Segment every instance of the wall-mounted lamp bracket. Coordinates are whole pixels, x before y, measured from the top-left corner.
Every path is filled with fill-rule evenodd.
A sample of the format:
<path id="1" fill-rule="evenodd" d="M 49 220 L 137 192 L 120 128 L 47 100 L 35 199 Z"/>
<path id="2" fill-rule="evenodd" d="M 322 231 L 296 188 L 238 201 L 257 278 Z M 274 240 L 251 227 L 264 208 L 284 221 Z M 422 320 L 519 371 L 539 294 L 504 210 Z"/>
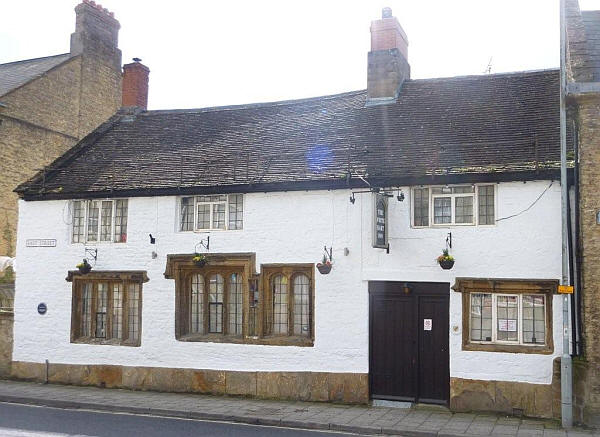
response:
<path id="1" fill-rule="evenodd" d="M 203 248 L 207 251 L 211 250 L 210 249 L 210 236 L 207 236 L 206 238 L 199 241 L 195 246 L 195 252 L 198 253 L 198 247 Z"/>

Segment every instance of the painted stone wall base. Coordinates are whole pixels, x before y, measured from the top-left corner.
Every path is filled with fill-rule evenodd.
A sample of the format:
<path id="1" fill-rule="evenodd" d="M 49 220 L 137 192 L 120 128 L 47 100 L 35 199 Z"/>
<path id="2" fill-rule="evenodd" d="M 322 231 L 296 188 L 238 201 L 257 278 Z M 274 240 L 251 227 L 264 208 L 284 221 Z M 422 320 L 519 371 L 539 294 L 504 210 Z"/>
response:
<path id="1" fill-rule="evenodd" d="M 512 415 L 523 415 L 531 417 L 552 418 L 560 418 L 561 409 L 560 396 L 560 359 L 555 359 L 553 365 L 553 376 L 551 384 L 534 384 L 517 382 L 476 380 L 457 378 L 451 378 L 450 397 L 450 407 L 452 411 L 462 412 L 475 411 L 483 411 L 500 412 Z"/>
<path id="2" fill-rule="evenodd" d="M 310 401 L 322 401 L 365 404 L 369 402 L 368 387 L 368 374 L 348 373 L 294 372 L 250 372 L 144 367 L 136 367 L 97 365 L 50 364 L 48 368 L 48 382 L 65 384 L 97 386 L 101 387 L 174 392 L 186 392 L 250 396 L 262 398 Z M 46 365 L 42 363 L 21 362 L 15 361 L 12 365 L 11 377 L 19 379 L 44 382 L 46 378 Z"/>

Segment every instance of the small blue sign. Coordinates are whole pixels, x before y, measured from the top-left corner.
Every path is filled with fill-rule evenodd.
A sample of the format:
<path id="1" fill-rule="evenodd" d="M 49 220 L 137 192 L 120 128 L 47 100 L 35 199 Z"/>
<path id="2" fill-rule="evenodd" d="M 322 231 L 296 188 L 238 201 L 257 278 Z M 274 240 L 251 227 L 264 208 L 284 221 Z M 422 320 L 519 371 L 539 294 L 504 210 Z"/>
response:
<path id="1" fill-rule="evenodd" d="M 40 303 L 37 308 L 37 310 L 40 315 L 44 315 L 47 311 L 47 305 L 44 303 Z"/>

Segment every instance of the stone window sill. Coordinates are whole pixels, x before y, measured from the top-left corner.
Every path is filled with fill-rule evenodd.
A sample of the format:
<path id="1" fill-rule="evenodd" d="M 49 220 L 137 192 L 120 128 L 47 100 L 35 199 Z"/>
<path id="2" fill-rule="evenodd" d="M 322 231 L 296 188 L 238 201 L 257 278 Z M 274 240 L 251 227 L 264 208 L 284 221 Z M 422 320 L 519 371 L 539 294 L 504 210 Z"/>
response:
<path id="1" fill-rule="evenodd" d="M 76 344 L 104 345 L 117 346 L 137 347 L 141 346 L 139 342 L 126 341 L 115 339 L 105 339 L 85 337 L 75 339 L 70 342 Z"/>
<path id="2" fill-rule="evenodd" d="M 206 335 L 188 334 L 177 339 L 178 341 L 187 342 L 225 343 L 236 344 L 251 344 L 262 345 L 285 346 L 314 347 L 314 341 L 309 338 L 297 336 L 272 336 L 260 338 L 252 337 L 230 336 L 219 334 L 210 334 Z"/>
<path id="3" fill-rule="evenodd" d="M 520 345 L 498 344 L 465 343 L 467 344 L 463 344 L 463 350 L 468 351 L 500 352 L 509 353 L 534 354 L 541 354 L 548 355 L 553 353 L 553 347 L 546 345 Z"/>

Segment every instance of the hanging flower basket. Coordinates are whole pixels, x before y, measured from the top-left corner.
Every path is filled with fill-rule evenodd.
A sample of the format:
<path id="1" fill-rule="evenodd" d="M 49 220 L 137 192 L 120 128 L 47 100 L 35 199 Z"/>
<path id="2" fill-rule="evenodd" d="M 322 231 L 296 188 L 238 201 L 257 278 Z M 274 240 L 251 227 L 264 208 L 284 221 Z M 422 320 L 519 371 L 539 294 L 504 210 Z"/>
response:
<path id="1" fill-rule="evenodd" d="M 325 255 L 324 255 L 322 260 L 323 261 L 317 264 L 317 268 L 321 274 L 328 274 L 331 272 L 332 268 L 332 263 L 330 259 Z"/>
<path id="2" fill-rule="evenodd" d="M 89 273 L 92 269 L 92 266 L 88 263 L 87 259 L 83 259 L 82 263 L 77 264 L 77 266 L 76 266 L 81 274 L 85 274 Z"/>
<path id="3" fill-rule="evenodd" d="M 442 253 L 436 260 L 442 269 L 447 270 L 452 269 L 454 265 L 455 261 L 454 257 L 453 256 L 449 254 L 448 249 L 444 249 Z"/>
<path id="4" fill-rule="evenodd" d="M 317 264 L 317 268 L 321 274 L 328 274 L 331 272 L 332 268 L 332 264 L 330 263 L 323 264 L 319 263 Z"/>
<path id="5" fill-rule="evenodd" d="M 207 259 L 205 255 L 196 253 L 192 259 L 192 260 L 197 267 L 204 267 L 207 263 Z"/>

